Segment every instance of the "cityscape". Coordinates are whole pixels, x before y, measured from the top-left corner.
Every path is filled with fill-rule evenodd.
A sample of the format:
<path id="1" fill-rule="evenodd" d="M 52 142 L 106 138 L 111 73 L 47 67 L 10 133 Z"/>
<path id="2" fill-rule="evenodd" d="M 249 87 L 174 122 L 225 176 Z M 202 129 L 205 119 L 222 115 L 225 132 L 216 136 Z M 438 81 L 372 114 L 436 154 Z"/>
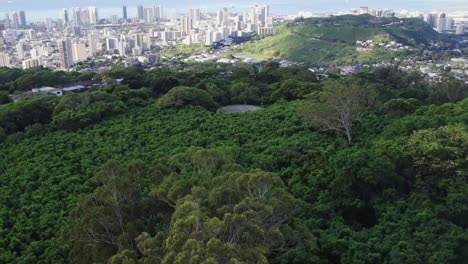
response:
<path id="1" fill-rule="evenodd" d="M 163 5 L 147 6 L 138 5 L 136 14 L 132 17 L 127 6 L 122 7 L 121 14 L 108 17 L 100 17 L 97 7 L 79 7 L 62 10 L 55 18 L 51 17 L 41 22 L 27 22 L 27 11 L 19 11 L 12 13 L 6 13 L 2 23 L 0 19 L 0 67 L 13 67 L 27 69 L 41 66 L 56 69 L 69 69 L 75 64 L 89 60 L 108 60 L 119 56 L 127 65 L 138 63 L 153 64 L 161 61 L 159 50 L 180 45 L 203 45 L 207 47 L 220 44 L 224 47 L 237 44 L 250 39 L 254 36 L 263 36 L 272 35 L 274 27 L 297 17 L 322 17 L 347 14 L 360 15 L 367 14 L 377 17 L 416 17 L 425 21 L 440 33 L 463 35 L 468 27 L 468 20 L 465 15 L 458 13 L 451 16 L 444 13 L 432 13 L 385 10 L 374 10 L 364 6 L 345 13 L 314 13 L 302 12 L 295 16 L 277 16 L 271 12 L 268 5 L 255 5 L 249 9 L 233 13 L 226 7 L 215 13 L 203 13 L 200 8 L 192 8 L 185 13 L 165 12 Z"/>

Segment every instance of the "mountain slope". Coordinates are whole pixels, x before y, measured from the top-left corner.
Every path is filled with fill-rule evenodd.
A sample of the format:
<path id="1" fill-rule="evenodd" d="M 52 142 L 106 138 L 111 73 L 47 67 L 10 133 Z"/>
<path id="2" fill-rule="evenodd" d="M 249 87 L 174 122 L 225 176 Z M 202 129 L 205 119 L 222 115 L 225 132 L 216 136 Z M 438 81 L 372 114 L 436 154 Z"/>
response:
<path id="1" fill-rule="evenodd" d="M 438 34 L 429 25 L 418 19 L 377 18 L 369 16 L 352 16 L 348 15 L 328 18 L 299 19 L 282 25 L 275 29 L 275 35 L 251 42 L 234 50 L 237 52 L 254 56 L 269 58 L 273 57 L 311 64 L 325 65 L 334 64 L 365 63 L 391 59 L 402 52 L 387 51 L 383 52 L 380 48 L 367 52 L 357 52 L 354 45 L 357 41 L 372 40 L 376 42 L 388 42 L 393 41 L 414 47 L 427 43 L 438 38 Z"/>

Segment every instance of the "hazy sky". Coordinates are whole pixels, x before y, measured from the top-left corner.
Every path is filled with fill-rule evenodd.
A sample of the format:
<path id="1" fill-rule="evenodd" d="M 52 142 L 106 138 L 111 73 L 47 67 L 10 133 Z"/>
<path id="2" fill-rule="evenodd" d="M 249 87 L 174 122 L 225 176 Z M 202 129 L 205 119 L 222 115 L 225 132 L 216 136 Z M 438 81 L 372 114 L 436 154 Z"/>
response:
<path id="1" fill-rule="evenodd" d="M 119 12 L 117 8 L 123 5 L 127 5 L 131 15 L 137 4 L 148 6 L 156 4 L 161 4 L 165 7 L 166 15 L 172 10 L 183 12 L 187 10 L 191 7 L 200 7 L 210 11 L 225 6 L 234 6 L 238 9 L 243 9 L 254 4 L 270 4 L 272 12 L 278 14 L 296 14 L 300 11 L 322 12 L 327 11 L 344 11 L 361 6 L 367 6 L 372 9 L 380 9 L 387 8 L 429 11 L 440 10 L 468 10 L 468 1 L 464 0 L 269 0 L 240 0 L 236 1 L 216 0 L 161 0 L 157 1 L 147 0 L 0 0 L 0 12 L 2 13 L 17 10 L 25 10 L 27 15 L 34 17 L 40 15 L 39 10 L 55 10 L 63 8 L 93 6 L 100 8 L 109 7 L 115 7 L 115 12 Z M 111 12 L 108 10 L 101 13 Z"/>

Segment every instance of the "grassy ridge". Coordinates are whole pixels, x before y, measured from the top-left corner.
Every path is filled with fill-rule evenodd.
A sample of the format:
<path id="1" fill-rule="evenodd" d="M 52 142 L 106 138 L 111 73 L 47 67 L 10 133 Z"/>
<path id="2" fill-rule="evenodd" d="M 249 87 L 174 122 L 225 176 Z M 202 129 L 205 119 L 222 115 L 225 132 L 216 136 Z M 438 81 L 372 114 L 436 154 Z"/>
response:
<path id="1" fill-rule="evenodd" d="M 402 20 L 394 18 L 378 19 L 368 16 L 342 16 L 330 18 L 317 18 L 293 21 L 276 28 L 274 36 L 267 37 L 260 40 L 248 43 L 242 47 L 234 50 L 239 54 L 249 54 L 253 57 L 273 57 L 312 64 L 324 65 L 337 64 L 364 63 L 373 63 L 394 58 L 399 55 L 405 55 L 400 52 L 383 51 L 378 49 L 369 52 L 359 53 L 354 49 L 354 43 L 359 40 L 372 40 L 376 42 L 383 42 L 396 41 L 413 47 L 422 44 L 426 44 L 439 37 L 435 31 L 422 21 L 415 19 L 406 19 Z"/>

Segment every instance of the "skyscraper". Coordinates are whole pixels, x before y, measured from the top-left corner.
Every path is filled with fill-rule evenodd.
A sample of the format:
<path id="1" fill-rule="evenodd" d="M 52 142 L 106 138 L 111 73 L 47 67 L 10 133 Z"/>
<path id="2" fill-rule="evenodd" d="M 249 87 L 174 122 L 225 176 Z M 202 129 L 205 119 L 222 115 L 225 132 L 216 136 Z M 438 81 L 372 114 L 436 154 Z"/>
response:
<path id="1" fill-rule="evenodd" d="M 171 14 L 170 18 L 170 22 L 173 24 L 177 24 L 177 15 L 176 11 L 172 11 Z"/>
<path id="2" fill-rule="evenodd" d="M 26 16 L 24 11 L 18 11 L 18 15 L 20 20 L 20 24 L 21 28 L 25 28 L 27 27 Z"/>
<path id="3" fill-rule="evenodd" d="M 23 28 L 23 29 L 27 27 L 26 16 L 24 11 L 17 11 L 13 14 L 13 18 L 14 28 Z"/>
<path id="4" fill-rule="evenodd" d="M 10 20 L 9 15 L 7 12 L 5 15 L 6 28 L 11 28 L 11 22 Z"/>
<path id="5" fill-rule="evenodd" d="M 123 15 L 123 19 L 127 19 L 128 18 L 127 15 L 127 8 L 128 7 L 124 6 L 122 8 Z"/>
<path id="6" fill-rule="evenodd" d="M 436 18 L 434 14 L 428 14 L 426 17 L 426 21 L 431 27 L 435 27 L 435 18 Z"/>
<path id="7" fill-rule="evenodd" d="M 163 17 L 163 6 L 161 5 L 159 5 L 154 7 L 154 18 L 157 19 L 162 19 Z"/>
<path id="8" fill-rule="evenodd" d="M 99 23 L 98 11 L 96 7 L 88 7 L 89 17 L 89 21 L 91 25 L 95 25 Z"/>
<path id="9" fill-rule="evenodd" d="M 68 10 L 64 8 L 64 10 L 63 8 L 60 14 L 60 18 L 64 24 L 66 24 L 70 21 L 69 20 Z"/>
<path id="10" fill-rule="evenodd" d="M 457 35 L 461 35 L 465 34 L 465 24 L 461 23 L 462 24 L 458 24 L 456 27 L 456 33 Z"/>
<path id="11" fill-rule="evenodd" d="M 199 8 L 194 8 L 190 9 L 190 17 L 192 20 L 194 24 L 198 24 L 198 23 L 201 19 L 201 13 Z"/>
<path id="12" fill-rule="evenodd" d="M 143 19 L 144 17 L 144 10 L 143 6 L 139 5 L 140 6 L 137 6 L 138 19 Z"/>
<path id="13" fill-rule="evenodd" d="M 58 41 L 59 52 L 61 56 L 61 68 L 68 69 L 73 63 L 72 45 L 71 42 L 70 38 L 65 38 L 63 39 Z"/>
<path id="14" fill-rule="evenodd" d="M 81 12 L 81 8 L 75 8 L 77 7 L 73 8 L 72 7 L 72 11 L 73 21 L 74 25 L 78 26 L 82 25 L 82 19 Z"/>
<path id="15" fill-rule="evenodd" d="M 181 33 L 184 35 L 189 35 L 191 30 L 192 30 L 193 26 L 192 20 L 191 18 L 187 16 L 183 16 L 181 19 Z"/>
<path id="16" fill-rule="evenodd" d="M 99 40 L 99 33 L 97 30 L 93 30 L 88 32 L 88 36 L 87 37 L 88 39 L 89 55 L 94 56 L 97 54 L 98 50 L 97 48 Z"/>
<path id="17" fill-rule="evenodd" d="M 149 24 L 152 23 L 153 23 L 154 17 L 154 12 L 153 8 L 147 7 L 145 8 L 144 9 L 144 19 L 145 23 Z"/>
<path id="18" fill-rule="evenodd" d="M 446 14 L 444 13 L 442 13 L 439 17 L 437 24 L 437 31 L 442 32 L 446 30 Z"/>
<path id="19" fill-rule="evenodd" d="M 223 11 L 221 10 L 220 9 L 217 13 L 217 25 L 222 25 L 223 23 Z"/>

